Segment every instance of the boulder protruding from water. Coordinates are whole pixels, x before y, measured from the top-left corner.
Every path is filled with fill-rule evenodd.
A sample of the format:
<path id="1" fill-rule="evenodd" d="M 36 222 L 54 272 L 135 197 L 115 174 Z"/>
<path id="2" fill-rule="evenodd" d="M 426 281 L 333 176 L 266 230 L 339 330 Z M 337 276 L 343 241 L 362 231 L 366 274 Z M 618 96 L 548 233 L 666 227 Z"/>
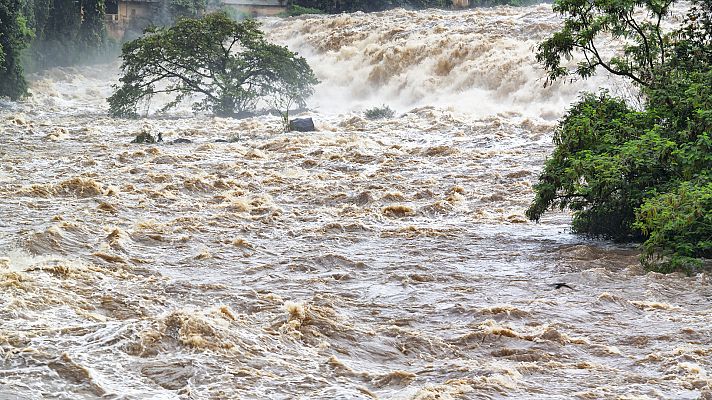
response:
<path id="1" fill-rule="evenodd" d="M 316 130 L 313 120 L 310 116 L 309 118 L 302 118 L 294 119 L 290 121 L 289 126 L 290 131 L 307 132 L 317 131 Z"/>

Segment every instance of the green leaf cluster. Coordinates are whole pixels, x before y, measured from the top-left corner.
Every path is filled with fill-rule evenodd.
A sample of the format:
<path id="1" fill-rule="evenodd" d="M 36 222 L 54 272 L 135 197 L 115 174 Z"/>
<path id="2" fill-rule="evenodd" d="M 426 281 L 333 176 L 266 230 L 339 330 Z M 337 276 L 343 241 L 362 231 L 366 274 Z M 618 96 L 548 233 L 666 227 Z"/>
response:
<path id="1" fill-rule="evenodd" d="M 199 19 L 182 19 L 173 27 L 156 27 L 148 29 L 143 37 L 124 44 L 122 51 L 123 58 L 121 84 L 108 100 L 111 115 L 123 117 L 138 117 L 138 107 L 159 93 L 171 95 L 171 101 L 163 107 L 163 111 L 171 109 L 187 98 L 198 95 L 200 99 L 193 102 L 194 111 L 208 110 L 219 116 L 238 117 L 253 114 L 261 104 L 272 104 L 283 107 L 304 106 L 308 97 L 313 93 L 313 86 L 318 82 L 311 69 L 303 58 L 284 47 L 268 43 L 255 20 L 234 21 L 225 12 L 211 13 Z"/>
<path id="2" fill-rule="evenodd" d="M 704 181 L 683 181 L 674 190 L 650 198 L 643 203 L 638 211 L 638 220 L 634 226 L 648 237 L 643 246 L 644 251 L 642 260 L 644 265 L 662 272 L 670 272 L 683 269 L 691 270 L 702 265 L 701 258 L 712 258 L 712 212 L 712 182 L 708 179 Z"/>
<path id="3" fill-rule="evenodd" d="M 661 24 L 657 18 L 643 22 L 630 22 L 635 11 L 626 0 L 595 0 L 586 6 L 577 0 L 560 0 L 556 6 L 568 16 L 563 29 L 541 44 L 538 56 L 547 68 L 550 79 L 557 79 L 572 73 L 585 78 L 600 67 L 629 78 L 638 84 L 645 99 L 644 110 L 636 110 L 605 92 L 585 95 L 571 107 L 561 121 L 554 135 L 555 149 L 534 187 L 536 197 L 527 212 L 529 219 L 538 220 L 551 207 L 568 208 L 574 212 L 572 227 L 575 232 L 621 240 L 639 240 L 644 242 L 642 261 L 648 268 L 666 272 L 681 269 L 693 270 L 706 258 L 712 258 L 712 42 L 712 4 L 700 1 L 691 10 L 682 28 L 668 35 L 657 30 Z M 605 33 L 628 40 L 622 55 L 606 59 L 596 53 L 595 37 Z M 662 18 L 672 2 L 638 1 L 634 4 Z M 571 56 L 575 50 L 585 55 L 576 71 L 562 71 L 561 60 Z M 651 32 L 647 39 L 659 41 L 660 47 L 643 41 L 646 34 L 637 34 L 636 26 L 642 26 L 642 32 Z M 588 18 L 597 6 L 601 15 Z M 628 27 L 636 32 L 623 33 Z"/>

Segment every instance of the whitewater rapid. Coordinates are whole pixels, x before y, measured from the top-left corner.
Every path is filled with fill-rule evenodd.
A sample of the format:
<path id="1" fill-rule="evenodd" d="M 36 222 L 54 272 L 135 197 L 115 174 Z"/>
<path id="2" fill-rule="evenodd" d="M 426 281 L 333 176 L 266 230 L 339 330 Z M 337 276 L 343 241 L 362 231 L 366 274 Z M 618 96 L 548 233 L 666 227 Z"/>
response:
<path id="1" fill-rule="evenodd" d="M 522 215 L 533 197 L 532 186 L 548 154 L 557 119 L 580 92 L 603 86 L 624 94 L 630 89 L 607 77 L 543 88 L 543 71 L 533 62 L 535 44 L 561 24 L 548 5 L 461 11 L 395 11 L 264 20 L 269 38 L 304 54 L 322 81 L 312 102 L 318 133 L 280 133 L 280 119 L 269 116 L 237 120 L 192 115 L 186 109 L 133 121 L 108 118 L 104 101 L 117 77 L 118 64 L 52 70 L 32 77 L 32 97 L 22 103 L 2 103 L 0 118 L 0 399 L 547 399 L 712 399 L 712 289 L 707 275 L 688 276 L 645 273 L 638 264 L 638 249 L 570 235 L 568 214 L 555 211 L 536 225 Z M 190 144 L 137 145 L 128 143 L 140 132 L 193 140 Z M 393 119 L 374 121 L 363 118 L 363 109 L 386 103 L 398 112 Z M 571 288 L 555 289 L 556 282 L 566 282 Z"/>

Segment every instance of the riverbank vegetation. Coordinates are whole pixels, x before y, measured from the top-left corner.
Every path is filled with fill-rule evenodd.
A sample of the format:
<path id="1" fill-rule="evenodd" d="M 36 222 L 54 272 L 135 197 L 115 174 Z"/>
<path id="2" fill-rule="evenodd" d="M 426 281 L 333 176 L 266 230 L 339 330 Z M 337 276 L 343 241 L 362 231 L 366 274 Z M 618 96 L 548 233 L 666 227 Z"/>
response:
<path id="1" fill-rule="evenodd" d="M 287 122 L 289 109 L 304 107 L 307 99 L 312 93 L 317 80 L 305 59 L 283 47 L 267 42 L 256 20 L 249 19 L 238 22 L 232 19 L 226 13 L 216 12 L 197 19 L 181 19 L 173 27 L 154 27 L 147 30 L 143 37 L 127 43 L 123 46 L 120 84 L 108 100 L 111 114 L 118 117 L 137 117 L 139 106 L 148 103 L 157 93 L 171 98 L 163 107 L 163 111 L 173 108 L 185 99 L 198 94 L 200 98 L 193 103 L 194 111 L 208 111 L 222 117 L 238 117 L 251 115 L 266 105 L 278 108 Z"/>
<path id="2" fill-rule="evenodd" d="M 16 100 L 27 94 L 26 72 L 32 72 L 58 66 L 66 66 L 104 60 L 107 56 L 118 55 L 119 44 L 108 38 L 105 17 L 107 4 L 105 0 L 0 0 L 0 96 Z M 154 9 L 148 18 L 133 18 L 128 32 L 136 31 L 141 32 L 147 25 L 172 25 L 179 17 L 196 16 L 206 9 L 206 0 L 163 0 L 151 4 Z"/>
<path id="3" fill-rule="evenodd" d="M 556 130 L 554 140 L 556 148 L 534 188 L 536 196 L 526 215 L 536 221 L 551 207 L 567 208 L 573 211 L 573 232 L 625 241 L 641 241 L 643 245 L 642 263 L 649 268 L 657 271 L 694 270 L 712 256 L 712 4 L 703 0 L 696 0 L 681 28 L 669 33 L 663 32 L 662 23 L 670 14 L 675 0 L 609 0 L 592 3 L 587 0 L 558 0 L 553 8 L 566 17 L 564 27 L 538 46 L 537 58 L 547 69 L 549 81 L 574 76 L 586 78 L 602 69 L 633 82 L 640 91 L 644 103 L 641 110 L 605 92 L 586 95 L 569 109 Z M 623 51 L 613 57 L 607 57 L 599 50 L 604 34 L 622 43 Z M 572 69 L 569 62 L 576 55 L 579 61 Z M 638 11 L 646 11 L 647 19 L 640 19 Z"/>
<path id="4" fill-rule="evenodd" d="M 0 2 L 0 97 L 8 97 L 12 99 L 17 99 L 24 95 L 26 91 L 27 85 L 24 79 L 21 63 L 21 54 L 27 42 L 27 30 L 25 24 L 25 20 L 21 19 L 19 1 L 13 0 L 4 0 Z"/>
<path id="5" fill-rule="evenodd" d="M 0 61 L 0 97 L 8 97 L 12 99 L 18 99 L 26 94 L 27 86 L 24 75 L 25 70 L 36 70 L 59 65 L 68 65 L 87 60 L 95 56 L 99 50 L 107 45 L 104 17 L 104 0 L 83 0 L 79 1 L 67 0 L 0 0 L 0 50 L 2 54 Z"/>

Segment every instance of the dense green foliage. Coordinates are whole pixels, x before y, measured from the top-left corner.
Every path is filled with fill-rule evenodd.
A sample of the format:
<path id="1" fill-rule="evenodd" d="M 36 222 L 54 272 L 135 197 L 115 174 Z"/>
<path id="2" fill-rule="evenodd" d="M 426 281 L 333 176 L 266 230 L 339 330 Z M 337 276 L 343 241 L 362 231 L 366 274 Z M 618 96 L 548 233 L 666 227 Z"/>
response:
<path id="1" fill-rule="evenodd" d="M 636 82 L 644 98 L 644 110 L 636 110 L 605 93 L 585 96 L 569 110 L 560 123 L 554 138 L 556 148 L 534 188 L 536 196 L 526 215 L 536 221 L 551 207 L 569 208 L 574 211 L 573 228 L 575 232 L 607 237 L 619 240 L 644 240 L 643 263 L 650 268 L 666 272 L 699 266 L 702 258 L 712 257 L 712 4 L 698 0 L 680 30 L 666 34 L 660 30 L 661 21 L 666 17 L 672 1 L 603 0 L 591 3 L 586 0 L 559 0 L 554 7 L 567 16 L 564 28 L 540 45 L 537 57 L 546 67 L 552 80 L 573 74 L 588 78 L 600 67 Z M 606 33 L 627 40 L 621 55 L 605 58 L 598 50 L 599 36 Z M 577 51 L 584 57 L 575 69 L 569 70 L 565 64 Z M 637 21 L 633 14 L 640 5 L 653 17 L 645 21 Z"/>
<path id="2" fill-rule="evenodd" d="M 105 12 L 105 0 L 25 0 L 23 13 L 33 33 L 33 37 L 24 61 L 29 70 L 37 70 L 55 66 L 64 66 L 89 61 L 101 54 L 108 44 L 104 20 Z"/>
<path id="3" fill-rule="evenodd" d="M 700 264 L 698 257 L 712 258 L 712 239 L 710 232 L 712 221 L 712 183 L 708 180 L 700 182 L 682 182 L 674 191 L 650 198 L 643 204 L 638 212 L 638 220 L 636 227 L 649 237 L 644 244 L 644 263 L 654 269 L 665 272 L 686 269 Z M 666 258 L 664 263 L 654 263 L 662 257 Z"/>
<path id="4" fill-rule="evenodd" d="M 35 70 L 60 65 L 68 65 L 90 60 L 98 54 L 107 45 L 104 17 L 104 0 L 0 0 L 0 96 L 7 96 L 15 100 L 26 94 L 27 86 L 24 76 L 24 69 Z"/>
<path id="5" fill-rule="evenodd" d="M 108 100 L 111 114 L 115 116 L 134 117 L 138 115 L 138 106 L 160 92 L 172 96 L 170 101 L 162 110 L 168 110 L 190 96 L 198 95 L 202 98 L 193 103 L 194 111 L 208 110 L 219 116 L 242 116 L 255 112 L 262 103 L 279 107 L 304 106 L 317 81 L 311 69 L 303 58 L 283 47 L 268 43 L 255 20 L 234 21 L 226 13 L 213 13 L 198 19 L 182 19 L 173 27 L 149 28 L 143 37 L 127 43 L 123 47 L 122 55 L 123 59 L 121 85 Z"/>
<path id="6" fill-rule="evenodd" d="M 20 2 L 17 0 L 0 0 L 0 97 L 8 97 L 12 99 L 17 99 L 24 95 L 26 91 L 26 83 L 23 76 L 23 71 L 20 61 L 21 51 L 25 47 L 27 39 L 27 32 L 25 21 L 20 12 Z"/>
<path id="7" fill-rule="evenodd" d="M 105 18 L 106 0 L 0 0 L 0 97 L 6 96 L 16 100 L 26 94 L 27 86 L 24 77 L 24 70 L 35 71 L 56 66 L 64 66 L 95 61 L 107 54 L 111 54 L 116 48 L 107 37 Z M 166 25 L 173 24 L 177 18 L 198 15 L 206 9 L 206 0 L 163 0 L 155 3 L 150 3 L 153 7 L 150 18 L 145 19 L 137 18 L 132 20 L 132 24 L 139 26 L 141 31 L 147 25 Z"/>

